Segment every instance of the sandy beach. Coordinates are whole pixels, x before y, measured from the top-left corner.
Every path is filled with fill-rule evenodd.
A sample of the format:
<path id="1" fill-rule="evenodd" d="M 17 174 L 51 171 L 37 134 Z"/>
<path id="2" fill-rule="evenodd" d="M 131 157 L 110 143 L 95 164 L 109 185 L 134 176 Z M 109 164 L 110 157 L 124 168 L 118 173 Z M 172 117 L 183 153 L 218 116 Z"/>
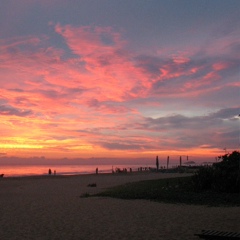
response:
<path id="1" fill-rule="evenodd" d="M 206 229 L 235 232 L 240 231 L 240 208 L 236 207 L 214 207 L 159 203 L 143 200 L 124 200 L 98 197 L 90 198 L 80 198 L 81 194 L 88 193 L 90 194 L 99 192 L 109 187 L 140 180 L 184 176 L 184 174 L 170 174 L 143 172 L 144 173 L 121 174 L 110 174 L 67 176 L 51 176 L 35 177 L 13 178 L 0 178 L 0 239 L 4 240 L 17 239 L 97 239 L 191 239 L 200 239 L 193 234 L 198 233 L 203 229 Z M 87 184 L 96 183 L 98 187 L 88 187 Z"/>

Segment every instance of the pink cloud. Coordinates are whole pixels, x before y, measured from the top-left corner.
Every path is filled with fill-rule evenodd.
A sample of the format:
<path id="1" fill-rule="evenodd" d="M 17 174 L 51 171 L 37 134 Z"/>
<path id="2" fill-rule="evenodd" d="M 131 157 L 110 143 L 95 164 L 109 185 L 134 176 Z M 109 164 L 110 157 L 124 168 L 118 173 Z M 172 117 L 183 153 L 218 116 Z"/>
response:
<path id="1" fill-rule="evenodd" d="M 173 62 L 177 64 L 185 64 L 189 62 L 190 60 L 188 57 L 179 55 L 175 55 L 174 57 L 173 55 Z"/>
<path id="2" fill-rule="evenodd" d="M 49 106 L 57 106 L 67 102 L 69 97 L 63 88 L 78 88 L 83 90 L 81 94 L 73 95 L 71 100 L 77 104 L 86 104 L 87 100 L 96 99 L 101 102 L 106 101 L 115 101 L 119 102 L 140 97 L 147 97 L 154 83 L 159 80 L 164 81 L 186 77 L 181 86 L 187 86 L 187 89 L 196 89 L 207 82 L 197 80 L 197 84 L 192 84 L 191 77 L 205 68 L 196 64 L 191 67 L 186 68 L 192 61 L 190 55 L 182 54 L 174 55 L 168 63 L 159 63 L 159 75 L 144 71 L 136 65 L 134 61 L 134 54 L 125 50 L 126 42 L 122 39 L 120 34 L 113 31 L 111 28 L 73 27 L 69 25 L 63 26 L 56 24 L 55 31 L 61 35 L 65 40 L 68 46 L 77 56 L 66 57 L 66 53 L 61 49 L 57 49 L 50 46 L 44 49 L 40 46 L 46 45 L 46 37 L 39 38 L 33 37 L 15 40 L 10 41 L 10 45 L 2 42 L 2 48 L 5 49 L 1 58 L 4 63 L 3 67 L 4 83 L 5 89 L 11 89 L 24 87 L 24 93 L 16 93 L 15 98 L 24 95 L 33 100 L 37 100 Z M 209 80 L 218 79 L 218 75 L 213 72 L 227 67 L 227 63 L 221 65 L 217 62 L 212 64 L 213 68 L 212 72 L 205 73 L 202 79 Z M 50 88 L 53 94 L 58 93 L 60 101 L 56 102 L 54 98 L 49 98 L 50 92 Z M 184 87 L 178 88 L 178 92 L 187 90 Z M 34 99 L 30 96 L 35 93 Z M 110 109 L 105 107 L 102 111 Z M 147 64 L 152 65 L 151 60 Z M 164 87 L 162 87 L 162 93 L 164 93 Z M 38 92 L 36 88 L 43 90 Z M 24 47 L 24 52 L 20 49 Z M 165 88 L 167 92 L 170 88 Z"/>
<path id="3" fill-rule="evenodd" d="M 138 85 L 138 89 L 142 89 L 142 94 L 144 88 L 149 88 L 150 86 L 146 78 L 141 71 L 135 67 L 131 61 L 131 53 L 126 52 L 124 49 L 125 41 L 121 39 L 120 34 L 115 32 L 110 28 L 103 28 L 97 27 L 93 28 L 89 27 L 84 27 L 76 28 L 69 26 L 64 26 L 56 25 L 55 29 L 57 33 L 63 36 L 70 49 L 79 56 L 79 59 L 84 62 L 86 70 L 87 70 L 89 75 L 94 76 L 94 78 L 88 76 L 88 81 L 81 83 L 90 86 L 94 86 L 102 91 L 97 93 L 107 100 L 108 99 L 120 101 L 125 97 L 135 97 L 136 93 L 132 90 Z M 115 86 L 122 86 L 119 88 Z"/>
<path id="4" fill-rule="evenodd" d="M 220 76 L 216 73 L 218 72 L 210 72 L 206 74 L 203 78 L 205 80 L 209 80 L 211 82 L 215 80 L 221 79 L 220 78 Z"/>
<path id="5" fill-rule="evenodd" d="M 212 70 L 219 71 L 226 69 L 230 66 L 230 64 L 226 62 L 216 62 L 218 63 L 214 63 L 212 67 L 214 69 Z"/>
<path id="6" fill-rule="evenodd" d="M 61 35 L 66 39 L 68 45 L 72 51 L 76 54 L 80 56 L 91 55 L 91 54 L 98 55 L 112 54 L 116 48 L 120 48 L 124 45 L 125 41 L 121 40 L 120 34 L 115 32 L 109 27 L 102 28 L 100 27 L 91 27 L 87 26 L 81 27 L 73 27 L 69 25 L 62 26 L 58 23 L 55 27 L 55 31 Z"/>

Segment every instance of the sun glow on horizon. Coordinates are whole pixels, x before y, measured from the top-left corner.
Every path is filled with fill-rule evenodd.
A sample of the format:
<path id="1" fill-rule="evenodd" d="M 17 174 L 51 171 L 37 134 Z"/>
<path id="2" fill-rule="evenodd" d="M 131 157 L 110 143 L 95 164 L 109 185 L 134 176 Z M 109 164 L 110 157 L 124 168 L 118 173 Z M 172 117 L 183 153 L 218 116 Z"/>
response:
<path id="1" fill-rule="evenodd" d="M 44 147 L 39 145 L 25 144 L 13 143 L 11 144 L 0 144 L 0 149 L 41 149 Z"/>

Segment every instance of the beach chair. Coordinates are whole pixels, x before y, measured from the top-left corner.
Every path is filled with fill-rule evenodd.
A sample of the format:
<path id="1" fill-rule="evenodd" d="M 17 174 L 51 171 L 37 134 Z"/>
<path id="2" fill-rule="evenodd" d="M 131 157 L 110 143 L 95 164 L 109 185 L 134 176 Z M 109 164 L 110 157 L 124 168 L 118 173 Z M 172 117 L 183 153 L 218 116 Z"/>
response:
<path id="1" fill-rule="evenodd" d="M 240 233 L 230 232 L 217 231 L 209 230 L 201 230 L 203 231 L 199 234 L 195 234 L 193 235 L 200 237 L 198 238 L 207 239 L 214 239 L 218 240 L 223 239 L 225 240 L 230 239 L 238 239 L 240 240 Z"/>

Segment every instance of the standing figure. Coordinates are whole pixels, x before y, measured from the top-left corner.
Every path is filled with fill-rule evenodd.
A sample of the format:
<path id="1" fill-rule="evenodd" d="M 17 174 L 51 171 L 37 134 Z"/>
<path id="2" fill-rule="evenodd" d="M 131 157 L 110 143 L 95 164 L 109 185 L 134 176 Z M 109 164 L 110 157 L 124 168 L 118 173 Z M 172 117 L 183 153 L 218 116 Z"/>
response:
<path id="1" fill-rule="evenodd" d="M 50 168 L 48 172 L 50 176 L 52 173 L 51 169 Z"/>

